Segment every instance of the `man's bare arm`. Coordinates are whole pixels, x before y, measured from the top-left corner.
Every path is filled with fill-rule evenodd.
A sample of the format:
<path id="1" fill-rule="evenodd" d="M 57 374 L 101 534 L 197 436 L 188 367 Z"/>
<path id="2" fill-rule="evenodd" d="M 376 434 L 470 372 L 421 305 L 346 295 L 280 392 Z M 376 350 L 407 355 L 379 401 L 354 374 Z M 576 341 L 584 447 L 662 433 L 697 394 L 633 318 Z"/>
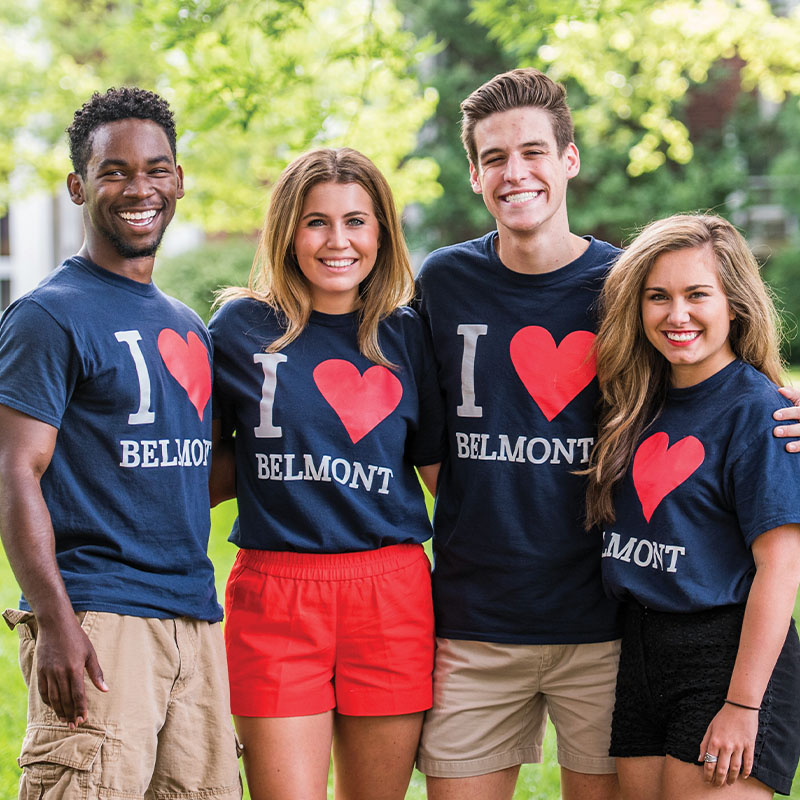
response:
<path id="1" fill-rule="evenodd" d="M 430 465 L 417 467 L 418 472 L 425 486 L 431 495 L 435 496 L 441 464 L 440 462 Z"/>
<path id="2" fill-rule="evenodd" d="M 210 506 L 214 507 L 221 502 L 236 497 L 236 471 L 234 441 L 232 438 L 222 439 L 222 423 L 217 419 L 212 421 L 212 463 L 209 480 Z"/>
<path id="3" fill-rule="evenodd" d="M 50 515 L 41 492 L 40 481 L 51 460 L 56 442 L 57 428 L 0 404 L 0 535 L 14 574 L 36 617 L 38 629 L 37 662 L 37 686 L 43 701 L 52 707 L 59 718 L 73 726 L 87 720 L 87 711 L 83 673 L 86 668 L 93 683 L 103 691 L 107 690 L 94 649 L 77 622 L 56 561 L 54 538 Z"/>

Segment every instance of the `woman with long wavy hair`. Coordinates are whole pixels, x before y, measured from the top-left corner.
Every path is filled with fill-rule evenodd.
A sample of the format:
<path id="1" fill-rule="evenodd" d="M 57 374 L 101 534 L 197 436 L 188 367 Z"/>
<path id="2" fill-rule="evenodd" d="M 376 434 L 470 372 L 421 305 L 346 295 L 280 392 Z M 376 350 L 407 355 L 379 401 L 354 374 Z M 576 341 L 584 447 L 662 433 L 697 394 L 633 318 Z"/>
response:
<path id="1" fill-rule="evenodd" d="M 240 547 L 226 590 L 226 637 L 233 713 L 244 751 L 244 765 L 252 800 L 324 800 L 332 752 L 336 798 L 402 800 L 409 781 L 425 709 L 432 704 L 433 625 L 429 562 L 420 544 L 432 534 L 415 465 L 432 490 L 444 450 L 442 406 L 426 325 L 407 304 L 413 288 L 407 251 L 389 186 L 373 162 L 352 149 L 315 149 L 288 165 L 274 188 L 248 288 L 227 289 L 209 326 L 215 346 L 215 407 L 212 503 L 236 494 L 239 514 L 230 538 Z M 235 459 L 235 486 L 229 455 Z"/>
<path id="2" fill-rule="evenodd" d="M 627 604 L 611 744 L 624 797 L 694 800 L 727 785 L 725 798 L 757 798 L 789 793 L 800 752 L 800 647 L 791 614 L 800 580 L 800 464 L 771 433 L 773 408 L 789 404 L 776 390 L 781 373 L 777 314 L 747 243 L 728 221 L 713 215 L 678 215 L 648 225 L 611 269 L 601 298 L 602 320 L 596 343 L 597 370 L 602 396 L 600 429 L 589 472 L 586 525 L 603 528 L 603 577 L 607 592 Z"/>

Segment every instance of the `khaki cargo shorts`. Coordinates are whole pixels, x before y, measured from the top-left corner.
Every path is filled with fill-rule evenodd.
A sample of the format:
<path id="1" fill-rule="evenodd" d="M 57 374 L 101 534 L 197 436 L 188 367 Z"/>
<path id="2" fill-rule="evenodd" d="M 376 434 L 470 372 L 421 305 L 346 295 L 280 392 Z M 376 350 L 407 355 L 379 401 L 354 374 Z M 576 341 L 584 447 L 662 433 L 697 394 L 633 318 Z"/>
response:
<path id="1" fill-rule="evenodd" d="M 18 763 L 23 770 L 19 800 L 90 800 L 97 798 L 125 800 L 188 799 L 239 800 L 241 794 L 236 741 L 231 722 L 225 653 L 219 624 L 183 618 L 173 619 L 144 618 L 92 611 L 80 612 L 77 616 L 96 651 L 109 692 L 99 692 L 85 675 L 88 721 L 71 731 L 39 697 L 36 676 L 36 621 L 33 614 L 9 609 L 3 616 L 8 624 L 19 631 L 21 668 L 28 690 L 28 724 Z"/>

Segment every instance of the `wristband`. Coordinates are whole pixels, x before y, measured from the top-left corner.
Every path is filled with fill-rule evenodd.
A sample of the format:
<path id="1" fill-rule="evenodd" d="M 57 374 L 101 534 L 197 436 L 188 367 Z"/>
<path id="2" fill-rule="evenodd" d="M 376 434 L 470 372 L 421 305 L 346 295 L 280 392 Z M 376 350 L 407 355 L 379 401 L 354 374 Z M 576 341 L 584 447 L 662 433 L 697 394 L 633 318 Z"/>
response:
<path id="1" fill-rule="evenodd" d="M 748 710 L 757 711 L 761 711 L 760 707 L 756 707 L 742 704 L 725 698 L 724 703 L 740 708 Z"/>

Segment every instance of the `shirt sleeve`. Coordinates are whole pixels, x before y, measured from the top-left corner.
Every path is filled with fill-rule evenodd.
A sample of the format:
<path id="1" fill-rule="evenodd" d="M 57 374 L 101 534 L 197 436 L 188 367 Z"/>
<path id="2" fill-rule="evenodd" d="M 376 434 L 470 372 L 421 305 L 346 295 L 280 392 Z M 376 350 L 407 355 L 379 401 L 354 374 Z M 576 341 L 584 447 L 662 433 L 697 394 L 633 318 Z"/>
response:
<path id="1" fill-rule="evenodd" d="M 425 466 L 441 462 L 447 451 L 445 413 L 444 400 L 438 380 L 430 333 L 426 322 L 416 315 L 417 346 L 414 351 L 417 355 L 416 375 L 419 401 L 419 411 L 418 426 L 408 439 L 406 453 L 415 466 Z"/>
<path id="2" fill-rule="evenodd" d="M 232 438 L 235 428 L 235 412 L 230 395 L 226 388 L 229 376 L 226 367 L 228 357 L 226 335 L 231 326 L 227 310 L 224 306 L 214 314 L 209 323 L 208 328 L 213 348 L 213 371 L 212 416 L 214 420 L 221 420 L 222 426 L 222 438 Z"/>
<path id="3" fill-rule="evenodd" d="M 785 524 L 800 523 L 800 455 L 785 451 L 785 440 L 775 438 L 772 433 L 773 423 L 770 413 L 781 404 L 776 402 L 774 408 L 764 412 L 765 420 L 764 425 L 758 425 L 758 433 L 749 439 L 740 454 L 732 464 L 729 475 L 729 484 L 731 488 L 735 510 L 743 536 L 748 546 L 762 533 Z"/>
<path id="4" fill-rule="evenodd" d="M 24 298 L 9 308 L 0 322 L 0 403 L 59 428 L 67 405 L 77 383 L 80 370 L 73 337 L 43 308 L 32 298 Z"/>

